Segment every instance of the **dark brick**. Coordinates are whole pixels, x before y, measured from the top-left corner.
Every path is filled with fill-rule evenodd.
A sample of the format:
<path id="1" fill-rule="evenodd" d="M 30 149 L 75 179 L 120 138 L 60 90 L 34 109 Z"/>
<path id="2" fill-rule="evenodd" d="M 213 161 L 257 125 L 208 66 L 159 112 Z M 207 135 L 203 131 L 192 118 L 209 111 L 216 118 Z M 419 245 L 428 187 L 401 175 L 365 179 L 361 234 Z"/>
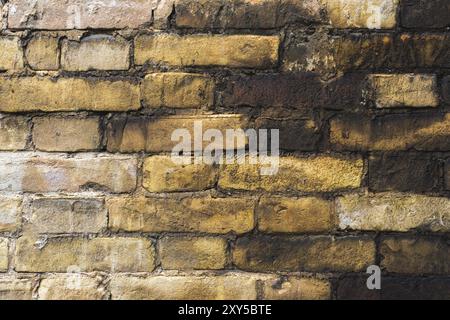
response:
<path id="1" fill-rule="evenodd" d="M 391 155 L 390 154 L 374 155 L 369 158 L 369 187 L 371 191 L 398 191 L 427 192 L 438 191 L 440 186 L 441 169 L 439 161 L 431 156 L 426 154 L 405 153 Z"/>
<path id="2" fill-rule="evenodd" d="M 401 25 L 408 28 L 442 28 L 450 26 L 450 1 L 446 0 L 402 0 L 401 15 Z"/>
<path id="3" fill-rule="evenodd" d="M 443 79 L 442 84 L 442 95 L 443 99 L 446 103 L 450 104 L 450 76 L 447 76 Z"/>

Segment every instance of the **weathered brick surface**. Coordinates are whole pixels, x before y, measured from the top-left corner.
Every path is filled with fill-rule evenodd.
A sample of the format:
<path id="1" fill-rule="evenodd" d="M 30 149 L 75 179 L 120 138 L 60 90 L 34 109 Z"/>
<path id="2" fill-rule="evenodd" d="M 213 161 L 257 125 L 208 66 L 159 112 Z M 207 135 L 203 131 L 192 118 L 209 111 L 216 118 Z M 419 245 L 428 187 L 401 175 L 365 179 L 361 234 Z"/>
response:
<path id="1" fill-rule="evenodd" d="M 203 163 L 201 164 L 197 164 L 193 163 L 184 165 L 175 163 L 171 157 L 163 156 L 155 156 L 146 159 L 144 165 L 144 177 L 143 186 L 150 192 L 165 192 L 188 191 L 199 191 L 213 188 L 217 181 L 219 172 L 217 166 Z"/>
<path id="2" fill-rule="evenodd" d="M 369 94 L 378 108 L 411 107 L 436 107 L 439 103 L 439 99 L 437 89 L 437 80 L 435 76 L 431 75 L 420 75 L 408 74 L 398 75 L 378 74 L 369 76 Z"/>
<path id="3" fill-rule="evenodd" d="M 257 298 L 256 283 L 259 278 L 254 276 L 243 274 L 221 276 L 154 276 L 145 278 L 139 277 L 132 277 L 119 275 L 112 278 L 110 286 L 113 300 L 170 300 L 185 299 L 208 300 L 253 300 Z"/>
<path id="4" fill-rule="evenodd" d="M 263 291 L 264 299 L 271 300 L 328 300 L 331 296 L 331 285 L 329 281 L 325 280 L 310 278 L 289 277 L 288 279 L 280 279 L 268 280 L 264 282 Z"/>
<path id="5" fill-rule="evenodd" d="M 22 237 L 16 242 L 15 263 L 15 270 L 21 272 L 69 272 L 75 267 L 82 271 L 139 272 L 151 272 L 154 268 L 154 249 L 152 244 L 149 240 L 136 238 L 96 238 L 91 240 L 83 238 L 61 238 L 49 239 L 43 242 L 32 238 Z"/>
<path id="6" fill-rule="evenodd" d="M 413 149 L 421 151 L 448 151 L 450 148 L 448 137 L 450 130 L 450 116 L 448 113 L 442 114 L 393 114 L 373 117 L 362 115 L 349 115 L 337 117 L 331 121 L 330 140 L 334 147 L 341 150 L 353 150 L 357 151 L 362 150 L 399 151 Z"/>
<path id="7" fill-rule="evenodd" d="M 7 112 L 48 111 L 46 112 L 59 111 L 94 110 L 95 111 L 121 111 L 134 110 L 140 108 L 138 86 L 127 81 L 119 80 L 74 78 L 66 78 L 52 79 L 37 77 L 25 77 L 23 78 L 0 78 L 0 111 Z"/>
<path id="8" fill-rule="evenodd" d="M 0 37 L 0 70 L 4 71 L 7 70 L 15 70 L 23 68 L 24 64 L 23 59 L 23 53 L 22 49 L 20 45 L 20 39 L 16 37 Z"/>
<path id="9" fill-rule="evenodd" d="M 61 54 L 61 62 L 63 70 L 74 71 L 103 70 L 128 70 L 130 61 L 129 55 L 130 51 L 130 44 L 126 41 L 120 38 L 116 38 L 106 35 L 96 35 L 84 38 L 80 42 L 74 41 L 64 41 L 62 45 Z"/>
<path id="10" fill-rule="evenodd" d="M 69 274 L 67 275 L 56 275 L 45 278 L 41 280 L 38 291 L 39 300 L 100 300 L 106 298 L 106 291 L 100 277 L 96 277 L 92 275 Z"/>
<path id="11" fill-rule="evenodd" d="M 141 65 L 148 62 L 155 63 L 159 63 L 171 66 L 212 66 L 238 68 L 270 68 L 276 65 L 278 58 L 278 54 L 280 39 L 276 36 L 265 36 L 241 35 L 221 36 L 199 35 L 187 36 L 183 37 L 171 34 L 158 34 L 154 35 L 143 35 L 136 38 L 135 43 L 135 60 L 136 64 Z"/>
<path id="12" fill-rule="evenodd" d="M 199 108 L 212 106 L 214 102 L 214 83 L 213 79 L 207 76 L 199 74 L 177 73 L 162 73 L 158 74 L 151 74 L 146 76 L 143 84 L 142 93 L 142 98 L 145 104 L 151 108 L 167 107 L 170 108 Z"/>
<path id="13" fill-rule="evenodd" d="M 384 193 L 366 196 L 356 195 L 349 195 L 338 198 L 336 212 L 339 217 L 339 225 L 341 229 L 362 230 L 391 231 L 396 231 L 405 232 L 415 230 L 420 230 L 438 232 L 448 232 L 450 225 L 450 199 L 443 197 L 435 197 L 410 194 Z"/>
<path id="14" fill-rule="evenodd" d="M 182 232 L 223 233 L 234 232 L 239 234 L 248 232 L 252 230 L 254 225 L 254 200 L 246 198 L 214 198 L 210 197 L 200 198 L 189 198 L 173 198 L 166 199 L 150 198 L 114 198 L 108 199 L 107 204 L 109 212 L 109 225 L 112 230 L 119 230 L 141 232 Z"/>
<path id="15" fill-rule="evenodd" d="M 136 186 L 137 161 L 131 157 L 113 156 L 106 156 L 94 157 L 89 155 L 85 157 L 66 158 L 58 156 L 34 157 L 27 155 L 13 157 L 11 154 L 2 154 L 0 166 L 0 190 L 5 191 L 44 192 L 77 192 L 90 189 L 108 191 L 116 193 L 126 192 L 130 192 L 134 190 Z"/>
<path id="16" fill-rule="evenodd" d="M 4 197 L 0 197 L 0 232 L 11 232 L 16 231 L 19 226 L 21 222 L 22 204 L 22 200 L 20 197 L 12 196 L 6 196 Z"/>
<path id="17" fill-rule="evenodd" d="M 280 160 L 278 173 L 274 175 L 262 175 L 260 170 L 263 165 L 254 165 L 247 162 L 246 164 L 232 164 L 226 165 L 220 174 L 219 183 L 219 187 L 225 189 L 251 190 L 280 191 L 286 191 L 290 190 L 308 192 L 330 192 L 343 189 L 355 189 L 360 187 L 363 174 L 363 161 L 359 158 L 348 159 L 325 156 L 318 156 L 316 157 L 301 158 L 291 157 L 281 157 Z"/>
<path id="18" fill-rule="evenodd" d="M 27 222 L 32 224 L 33 231 L 46 234 L 53 233 L 61 234 L 64 233 L 97 233 L 107 226 L 107 214 L 102 199 L 69 199 L 47 198 L 38 198 L 32 200 L 29 216 Z"/>
<path id="19" fill-rule="evenodd" d="M 12 151 L 17 150 L 23 150 L 27 147 L 27 142 L 30 130 L 28 122 L 28 118 L 20 116 L 15 117 L 8 117 L 0 118 L 0 150 L 8 150 Z"/>
<path id="20" fill-rule="evenodd" d="M 351 237 L 337 238 L 326 237 L 310 238 L 300 238 L 260 236 L 258 237 L 247 237 L 238 239 L 233 254 L 233 260 L 236 266 L 241 269 L 251 271 L 300 271 L 323 272 L 331 270 L 343 272 L 360 271 L 364 270 L 370 265 L 374 264 L 375 254 L 375 244 L 370 238 L 355 238 Z"/>
<path id="21" fill-rule="evenodd" d="M 446 0 L 35 0 L 0 0 L 0 299 L 240 299 L 249 300 L 290 299 L 445 299 L 449 298 L 450 86 L 450 8 Z M 382 268 L 382 290 L 367 290 L 367 266 L 378 265 Z M 259 156 L 257 164 L 251 156 L 257 150 Z"/>
<path id="22" fill-rule="evenodd" d="M 140 151 L 155 152 L 171 152 L 175 146 L 182 142 L 177 135 L 172 142 L 172 135 L 175 130 L 179 129 L 188 131 L 191 139 L 191 150 L 194 151 L 199 148 L 193 143 L 195 138 L 194 131 L 194 126 L 197 122 L 205 133 L 209 129 L 219 129 L 225 138 L 227 129 L 240 129 L 244 130 L 249 126 L 246 117 L 238 114 L 232 114 L 230 115 L 167 116 L 152 118 L 140 117 L 120 117 L 112 119 L 108 126 L 106 131 L 107 139 L 107 149 L 111 152 L 136 152 Z M 245 147 L 246 139 L 237 141 L 230 149 L 240 149 Z M 200 144 L 203 150 L 214 141 L 206 141 Z M 217 143 L 216 145 L 222 148 L 222 144 Z"/>
<path id="23" fill-rule="evenodd" d="M 449 242 L 444 239 L 434 238 L 429 239 L 425 238 L 401 237 L 386 237 L 381 244 L 380 251 L 383 257 L 382 266 L 389 272 L 407 274 L 441 274 L 448 275 L 450 268 L 450 260 L 448 259 L 450 252 Z"/>
<path id="24" fill-rule="evenodd" d="M 43 117 L 33 119 L 33 142 L 36 149 L 44 151 L 64 151 L 71 152 L 95 150 L 99 148 L 100 142 L 100 122 L 98 117 L 81 118 L 61 117 Z"/>
<path id="25" fill-rule="evenodd" d="M 181 270 L 186 269 L 190 270 L 195 269 L 224 269 L 226 262 L 226 250 L 227 244 L 225 239 L 221 238 L 206 237 L 196 238 L 184 238 L 164 237 L 159 243 L 161 263 L 162 268 L 166 270 Z"/>
<path id="26" fill-rule="evenodd" d="M 256 212 L 258 219 L 258 227 L 262 232 L 271 233 L 289 233 L 326 232 L 330 230 L 333 224 L 332 211 L 332 207 L 330 202 L 316 197 L 292 198 L 280 197 L 262 197 L 257 207 Z"/>

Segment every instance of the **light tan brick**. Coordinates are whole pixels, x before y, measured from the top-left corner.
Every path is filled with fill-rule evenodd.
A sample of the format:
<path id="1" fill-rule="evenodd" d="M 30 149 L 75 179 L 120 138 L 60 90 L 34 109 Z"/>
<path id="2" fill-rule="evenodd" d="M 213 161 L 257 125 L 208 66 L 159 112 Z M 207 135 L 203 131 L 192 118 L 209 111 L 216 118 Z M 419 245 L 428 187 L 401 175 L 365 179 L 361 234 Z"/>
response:
<path id="1" fill-rule="evenodd" d="M 229 36 L 215 35 L 202 35 L 180 36 L 173 34 L 159 34 L 155 35 L 144 35 L 138 36 L 135 40 L 135 61 L 137 65 L 142 65 L 148 62 L 166 64 L 172 66 L 213 66 L 239 68 L 269 68 L 276 65 L 278 58 L 278 49 L 280 41 L 277 36 L 233 35 Z"/>
<path id="2" fill-rule="evenodd" d="M 116 29 L 137 28 L 152 21 L 152 11 L 154 10 L 154 19 L 158 21 L 169 16 L 171 11 L 172 3 L 166 1 L 160 4 L 158 0 L 138 0 L 116 1 L 76 0 L 69 0 L 62 2 L 58 0 L 11 0 L 8 13 L 8 27 L 14 29 L 33 29 L 56 30 L 85 29 Z"/>
<path id="3" fill-rule="evenodd" d="M 71 158 L 61 157 L 60 155 L 44 156 L 33 156 L 27 153 L 23 154 L 12 154 L 9 153 L 0 155 L 0 190 L 5 191 L 44 192 L 75 192 L 93 190 L 109 191 L 115 193 L 129 192 L 135 189 L 136 183 L 137 160 L 131 157 L 82 154 Z"/>
<path id="4" fill-rule="evenodd" d="M 23 278 L 18 278 L 10 276 L 0 277 L 0 300 L 32 300 L 33 282 L 31 279 Z"/>
<path id="5" fill-rule="evenodd" d="M 358 28 L 381 29 L 393 29 L 396 25 L 397 7 L 400 0 L 321 0 L 325 7 L 331 23 L 334 27 L 341 28 Z"/>
<path id="6" fill-rule="evenodd" d="M 59 38 L 55 36 L 43 35 L 37 35 L 31 39 L 26 48 L 25 53 L 27 61 L 30 66 L 33 70 L 59 70 Z"/>
<path id="7" fill-rule="evenodd" d="M 151 108 L 167 107 L 170 108 L 199 108 L 212 106 L 214 102 L 214 82 L 210 77 L 200 74 L 178 73 L 160 73 L 147 75 L 143 83 L 141 96 L 145 104 Z"/>
<path id="8" fill-rule="evenodd" d="M 419 237 L 387 237 L 382 240 L 380 247 L 380 252 L 383 258 L 382 265 L 389 273 L 414 274 L 437 274 L 448 275 L 450 272 L 450 246 L 448 242 L 445 238 L 430 238 L 430 239 Z"/>
<path id="9" fill-rule="evenodd" d="M 222 234 L 233 232 L 240 234 L 251 231 L 254 226 L 254 200 L 250 198 L 214 198 L 210 197 L 198 198 L 146 198 L 141 197 L 137 198 L 113 198 L 106 200 L 109 214 L 109 227 L 114 231 L 143 232 L 200 232 L 216 234 Z"/>
<path id="10" fill-rule="evenodd" d="M 260 169 L 266 165 L 260 164 L 256 165 L 250 164 L 247 160 L 245 164 L 233 164 L 225 165 L 223 170 L 221 170 L 219 181 L 219 187 L 225 189 L 250 190 L 281 191 L 286 191 L 291 190 L 309 192 L 330 192 L 339 190 L 360 188 L 363 175 L 363 160 L 360 158 L 350 158 L 348 159 L 329 156 L 312 156 L 307 158 L 289 157 L 279 157 L 279 171 L 274 175 L 262 175 Z"/>
<path id="11" fill-rule="evenodd" d="M 52 275 L 41 280 L 39 287 L 38 294 L 39 300 L 97 300 L 104 299 L 106 295 L 106 291 L 104 287 L 101 283 L 101 277 L 97 277 L 94 275 L 88 275 L 74 273 L 68 274 Z"/>
<path id="12" fill-rule="evenodd" d="M 151 272 L 154 268 L 154 249 L 152 244 L 149 240 L 141 238 L 95 238 L 90 240 L 83 238 L 65 238 L 47 239 L 42 242 L 32 238 L 28 238 L 24 236 L 16 241 L 15 263 L 15 269 L 19 272 L 69 272 L 75 268 L 81 272 L 101 271 L 116 272 Z"/>
<path id="13" fill-rule="evenodd" d="M 369 76 L 368 83 L 369 81 L 369 96 L 374 102 L 378 108 L 413 107 L 437 107 L 439 104 L 439 98 L 437 92 L 437 80 L 435 75 L 399 74 L 395 75 L 389 74 L 377 74 Z"/>
<path id="14" fill-rule="evenodd" d="M 263 290 L 264 299 L 269 300 L 328 300 L 331 296 L 331 283 L 327 280 L 309 278 L 289 277 L 287 278 L 278 278 L 264 281 Z"/>
<path id="15" fill-rule="evenodd" d="M 16 117 L 10 117 L 0 118 L 0 150 L 6 150 L 10 151 L 23 150 L 26 148 L 29 134 L 30 131 L 28 123 L 28 118 L 20 116 Z"/>
<path id="16" fill-rule="evenodd" d="M 257 299 L 256 286 L 257 277 L 245 274 L 231 274 L 220 276 L 156 276 L 144 278 L 121 275 L 113 276 L 110 284 L 112 297 L 113 300 L 181 300 L 185 299 L 204 300 L 253 300 Z"/>
<path id="17" fill-rule="evenodd" d="M 31 225 L 32 230 L 39 233 L 96 233 L 107 227 L 107 212 L 101 199 L 80 199 L 42 198 L 37 198 L 32 200 L 30 207 L 30 215 L 27 222 Z"/>
<path id="18" fill-rule="evenodd" d="M 16 37 L 0 37 L 0 70 L 6 71 L 7 70 L 16 70 L 24 68 L 23 57 L 23 53 L 21 48 L 20 39 Z"/>
<path id="19" fill-rule="evenodd" d="M 331 202 L 315 197 L 294 198 L 282 197 L 273 197 L 263 196 L 260 201 L 256 210 L 256 214 L 258 218 L 258 229 L 264 232 L 271 233 L 284 232 L 288 233 L 319 232 L 330 231 L 332 227 L 332 209 Z"/>
<path id="20" fill-rule="evenodd" d="M 13 112 L 46 111 L 50 112 L 55 111 L 71 111 L 82 110 L 105 111 L 122 111 L 135 110 L 140 108 L 139 92 L 139 86 L 127 81 L 119 80 L 111 80 L 92 78 L 87 79 L 77 78 L 64 78 L 54 79 L 35 77 L 25 77 L 23 78 L 0 78 L 0 111 L 7 112 Z"/>
<path id="21" fill-rule="evenodd" d="M 187 269 L 191 270 L 214 269 L 224 269 L 226 262 L 226 250 L 227 244 L 226 240 L 222 238 L 206 237 L 181 238 L 169 237 L 165 237 L 160 241 L 159 246 L 162 268 L 166 270 L 176 269 L 177 270 Z"/>
<path id="22" fill-rule="evenodd" d="M 427 230 L 435 232 L 448 232 L 450 229 L 450 202 L 449 198 L 424 196 L 411 194 L 396 194 L 389 193 L 385 194 L 380 194 L 364 196 L 354 195 L 347 195 L 337 199 L 337 212 L 341 229 L 365 230 L 388 231 L 396 231 L 403 232 L 417 230 Z"/>
<path id="23" fill-rule="evenodd" d="M 8 270 L 9 262 L 9 253 L 8 255 L 9 247 L 9 240 L 5 238 L 0 238 L 0 272 L 5 272 Z"/>
<path id="24" fill-rule="evenodd" d="M 156 118 L 132 117 L 120 117 L 112 120 L 107 129 L 107 147 L 109 152 L 136 152 L 140 151 L 155 152 L 172 152 L 173 148 L 181 142 L 185 142 L 178 137 L 174 137 L 174 141 L 172 141 L 172 135 L 176 129 L 187 130 L 190 136 L 191 140 L 190 146 L 192 151 L 200 149 L 194 144 L 194 126 L 198 124 L 203 129 L 199 129 L 204 133 L 211 129 L 220 130 L 224 138 L 226 135 L 226 129 L 240 129 L 245 130 L 248 126 L 248 118 L 242 115 L 232 114 L 228 115 L 223 115 L 173 116 L 167 116 Z M 222 142 L 205 141 L 200 144 L 203 151 L 209 146 L 213 146 L 220 150 L 225 149 L 229 150 L 242 149 L 245 147 L 247 140 L 244 133 L 237 134 L 237 138 L 231 146 L 223 146 Z"/>
<path id="25" fill-rule="evenodd" d="M 94 35 L 82 39 L 80 42 L 67 40 L 63 42 L 61 52 L 61 64 L 63 69 L 69 71 L 109 70 L 125 70 L 129 69 L 130 60 L 129 56 L 130 50 L 130 44 L 125 40 L 121 38 L 117 38 L 107 35 Z"/>
<path id="26" fill-rule="evenodd" d="M 22 199 L 19 197 L 10 197 L 2 196 L 0 199 L 0 232 L 12 232 L 16 231 L 19 226 L 21 222 L 22 204 Z"/>
<path id="27" fill-rule="evenodd" d="M 154 156 L 146 159 L 144 163 L 144 175 L 143 186 L 150 192 L 164 192 L 199 191 L 213 188 L 217 181 L 219 172 L 218 167 L 213 165 L 203 164 L 205 163 L 197 164 L 193 163 L 184 165 L 178 164 L 173 161 L 171 157 L 167 156 Z"/>
<path id="28" fill-rule="evenodd" d="M 33 119 L 33 142 L 37 150 L 48 151 L 64 151 L 71 152 L 95 150 L 99 148 L 100 142 L 100 121 L 99 117 L 80 118 L 74 117 L 39 117 Z"/>

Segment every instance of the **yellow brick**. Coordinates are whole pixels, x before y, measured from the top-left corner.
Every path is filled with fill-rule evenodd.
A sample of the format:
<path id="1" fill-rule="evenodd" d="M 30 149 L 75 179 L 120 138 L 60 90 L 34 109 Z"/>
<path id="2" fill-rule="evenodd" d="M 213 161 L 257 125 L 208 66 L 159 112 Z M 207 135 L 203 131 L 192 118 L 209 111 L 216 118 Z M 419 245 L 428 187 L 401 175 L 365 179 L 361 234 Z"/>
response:
<path id="1" fill-rule="evenodd" d="M 20 39 L 16 37 L 0 37 L 0 70 L 13 70 L 22 69 L 24 66 L 23 59 L 23 55 L 20 43 Z"/>
<path id="2" fill-rule="evenodd" d="M 9 260 L 8 257 L 9 243 L 8 239 L 2 238 L 0 238 L 0 272 L 6 272 L 8 269 L 9 262 L 7 261 Z"/>
<path id="3" fill-rule="evenodd" d="M 0 199 L 0 232 L 12 232 L 16 231 L 19 226 L 21 222 L 22 202 L 21 198 L 17 197 L 6 197 L 2 196 Z"/>
<path id="4" fill-rule="evenodd" d="M 42 35 L 38 35 L 33 37 L 28 44 L 25 52 L 28 63 L 32 69 L 37 70 L 57 70 L 59 67 L 59 38 L 54 36 Z"/>
<path id="5" fill-rule="evenodd" d="M 32 279 L 24 278 L 18 278 L 10 276 L 6 276 L 4 277 L 0 277 L 0 300 L 31 300 L 33 291 L 34 284 Z"/>
<path id="6" fill-rule="evenodd" d="M 55 111 L 71 111 L 82 110 L 105 111 L 124 111 L 140 109 L 139 86 L 126 81 L 118 80 L 117 81 L 102 79 L 60 78 L 56 80 L 52 79 L 36 77 L 26 77 L 24 78 L 11 78 L 13 79 L 0 78 L 0 111 L 7 112 L 13 112 L 46 111 L 50 112 Z"/>
<path id="7" fill-rule="evenodd" d="M 6 117 L 0 119 L 0 150 L 9 150 L 13 151 L 26 149 L 28 137 L 29 136 L 30 130 L 28 122 L 28 118 L 20 116 L 15 117 Z"/>
<path id="8" fill-rule="evenodd" d="M 163 107 L 174 108 L 199 108 L 212 106 L 214 102 L 214 82 L 210 77 L 199 74 L 177 73 L 160 73 L 147 75 L 143 83 L 142 90 L 142 98 L 148 107 L 155 108 Z"/>
<path id="9" fill-rule="evenodd" d="M 217 182 L 219 170 L 216 166 L 205 164 L 195 164 L 195 163 L 184 165 L 177 164 L 168 156 L 154 156 L 146 159 L 144 163 L 144 175 L 143 186 L 150 192 L 154 192 L 199 191 L 213 188 L 216 182 Z"/>
<path id="10" fill-rule="evenodd" d="M 200 238 L 196 237 L 192 238 L 183 238 L 165 237 L 159 243 L 161 263 L 163 269 L 168 270 L 173 269 L 177 270 L 186 269 L 192 270 L 195 269 L 199 270 L 206 269 L 224 269 L 226 262 L 226 249 L 227 245 L 226 240 L 221 238 L 205 237 Z"/>
<path id="11" fill-rule="evenodd" d="M 280 279 L 280 278 L 264 281 L 263 290 L 264 299 L 269 300 L 326 300 L 330 299 L 331 293 L 331 285 L 329 281 L 325 280 L 309 278 L 290 277 L 286 279 Z"/>
<path id="12" fill-rule="evenodd" d="M 151 272 L 154 268 L 154 249 L 152 244 L 149 240 L 134 238 L 96 238 L 91 240 L 78 238 L 63 238 L 49 239 L 43 242 L 36 241 L 35 239 L 24 236 L 16 242 L 15 264 L 15 270 L 21 272 L 66 272 L 71 271 L 74 267 L 84 272 L 97 271 L 122 272 Z"/>
<path id="13" fill-rule="evenodd" d="M 76 273 L 69 274 L 51 275 L 41 280 L 39 287 L 38 294 L 39 300 L 98 300 L 103 299 L 106 295 L 106 291 L 104 287 L 101 283 L 102 278 L 94 275 L 87 275 Z"/>
<path id="14" fill-rule="evenodd" d="M 180 36 L 173 34 L 159 34 L 155 35 L 144 35 L 138 36 L 135 40 L 135 61 L 137 65 L 142 65 L 148 62 L 165 64 L 173 66 L 217 66 L 239 68 L 269 68 L 276 65 L 278 58 L 278 54 L 280 39 L 276 36 L 234 35 L 229 36 L 215 35 L 200 35 Z"/>

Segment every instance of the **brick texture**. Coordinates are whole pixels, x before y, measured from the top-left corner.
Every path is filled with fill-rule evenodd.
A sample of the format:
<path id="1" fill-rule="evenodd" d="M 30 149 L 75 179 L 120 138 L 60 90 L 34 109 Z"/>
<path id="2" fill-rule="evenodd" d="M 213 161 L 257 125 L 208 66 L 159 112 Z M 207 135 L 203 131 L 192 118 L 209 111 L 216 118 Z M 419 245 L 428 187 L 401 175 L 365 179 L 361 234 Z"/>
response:
<path id="1" fill-rule="evenodd" d="M 450 0 L 0 0 L 0 299 L 55 300 L 202 300 L 450 299 L 450 233 Z M 368 266 L 380 266 L 382 290 L 367 289 Z"/>

